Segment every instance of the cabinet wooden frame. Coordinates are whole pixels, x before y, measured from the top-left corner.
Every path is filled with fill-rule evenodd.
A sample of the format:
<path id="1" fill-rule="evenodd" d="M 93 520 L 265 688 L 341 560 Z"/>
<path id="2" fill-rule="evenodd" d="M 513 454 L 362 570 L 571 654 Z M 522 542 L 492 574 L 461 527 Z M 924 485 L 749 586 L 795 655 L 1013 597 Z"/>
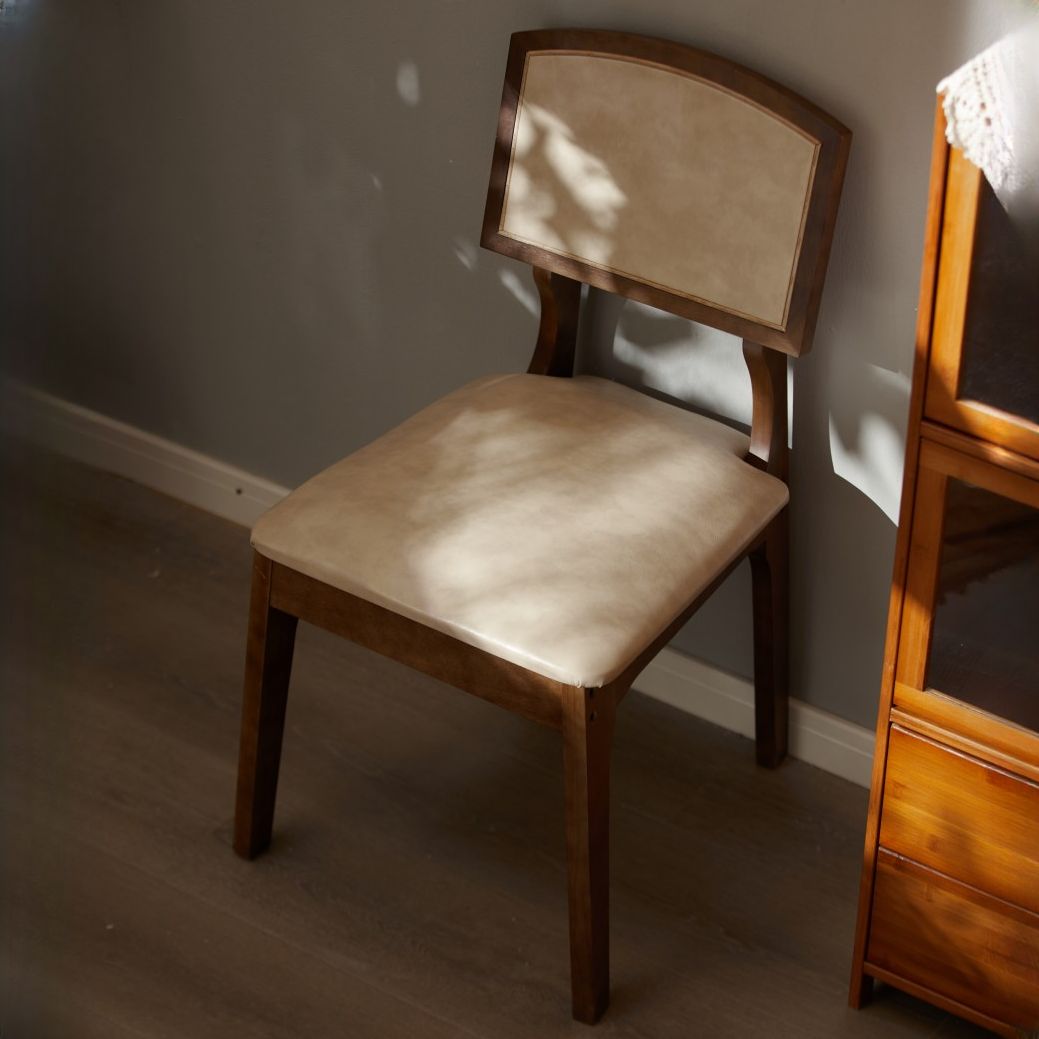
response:
<path id="1" fill-rule="evenodd" d="M 987 403 L 960 397 L 959 387 L 967 313 L 971 303 L 970 283 L 980 199 L 985 182 L 981 171 L 956 148 L 949 153 L 942 232 L 941 258 L 937 273 L 935 317 L 931 342 L 931 356 L 925 403 L 925 414 L 936 421 L 1039 460 L 1039 425 L 1021 416 L 1013 415 Z"/>
<path id="2" fill-rule="evenodd" d="M 1035 904 L 1010 882 L 994 884 L 986 870 L 965 860 L 958 868 L 944 845 L 942 862 L 956 877 L 921 864 L 935 849 L 926 844 L 913 856 L 913 827 L 920 827 L 916 840 L 949 842 L 960 827 L 970 828 L 970 814 L 985 812 L 983 790 L 988 783 L 1013 784 L 1019 804 L 1035 805 L 1036 826 L 1039 821 L 1039 734 L 925 685 L 942 548 L 947 481 L 956 479 L 1031 507 L 1039 507 L 1039 472 L 1030 422 L 957 397 L 980 179 L 946 140 L 942 98 L 937 100 L 901 506 L 892 582 L 849 997 L 852 1007 L 868 1002 L 876 978 L 1007 1037 L 1031 1033 L 1039 975 L 1033 958 L 1021 952 L 1020 937 L 1039 935 L 1039 916 L 1019 903 Z M 956 796 L 950 817 L 925 827 L 924 816 L 938 803 L 932 791 L 912 802 L 912 784 L 927 783 L 928 769 L 917 764 L 913 781 L 903 736 L 940 748 L 951 774 L 969 767 L 983 777 L 979 790 Z M 892 850 L 881 842 L 888 781 L 892 799 L 903 799 L 902 811 L 912 813 L 912 826 L 883 831 L 899 848 Z M 988 992 L 975 1000 L 957 972 L 973 956 L 978 957 L 978 978 L 1004 997 L 1002 1004 Z M 927 930 L 930 912 L 932 908 L 942 941 L 920 937 L 921 960 L 915 962 L 912 928 Z M 1017 846 L 993 819 L 976 815 L 994 846 Z M 1025 839 L 1026 863 L 1035 857 L 1031 833 Z M 879 908 L 875 896 L 882 873 L 886 892 Z M 902 908 L 890 896 L 902 885 Z M 972 885 L 987 883 L 1005 897 Z M 1014 826 L 1023 810 L 1013 809 Z M 1006 900 L 1016 889 L 1019 902 Z"/>
<path id="3" fill-rule="evenodd" d="M 920 453 L 915 505 L 911 536 L 911 559 L 906 579 L 904 612 L 897 654 L 896 683 L 923 691 L 927 688 L 926 675 L 941 559 L 946 492 L 949 478 L 959 479 L 996 494 L 1039 510 L 1039 482 L 928 440 L 924 440 Z"/>

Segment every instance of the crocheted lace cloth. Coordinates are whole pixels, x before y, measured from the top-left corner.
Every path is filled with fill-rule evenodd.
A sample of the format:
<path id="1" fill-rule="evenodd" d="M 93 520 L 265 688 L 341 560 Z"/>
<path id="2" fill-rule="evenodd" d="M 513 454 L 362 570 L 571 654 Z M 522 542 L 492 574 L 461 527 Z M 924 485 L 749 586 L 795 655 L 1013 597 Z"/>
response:
<path id="1" fill-rule="evenodd" d="M 949 144 L 962 150 L 966 157 L 982 170 L 1000 201 L 1009 208 L 1015 197 L 1034 192 L 1039 173 L 1039 113 L 1036 108 L 1039 90 L 1036 68 L 1039 61 L 1039 27 L 1030 25 L 994 44 L 939 83 L 937 89 L 942 96 Z"/>

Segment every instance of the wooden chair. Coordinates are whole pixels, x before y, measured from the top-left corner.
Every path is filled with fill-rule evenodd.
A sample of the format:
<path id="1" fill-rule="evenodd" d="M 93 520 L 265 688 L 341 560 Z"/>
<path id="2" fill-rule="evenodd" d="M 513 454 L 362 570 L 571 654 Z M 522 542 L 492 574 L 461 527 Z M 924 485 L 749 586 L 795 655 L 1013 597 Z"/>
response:
<path id="1" fill-rule="evenodd" d="M 512 37 L 482 237 L 484 247 L 532 264 L 541 302 L 540 329 L 528 373 L 480 379 L 437 401 L 402 425 L 308 481 L 256 523 L 234 843 L 237 854 L 251 859 L 269 845 L 296 623 L 303 619 L 562 732 L 573 1015 L 591 1024 L 608 1003 L 608 821 L 610 745 L 616 709 L 637 675 L 746 555 L 752 560 L 757 758 L 772 767 L 785 756 L 787 736 L 787 359 L 810 348 L 850 141 L 850 132 L 818 108 L 765 78 L 722 58 L 679 44 L 613 32 L 562 30 L 518 33 Z M 754 392 L 751 436 L 602 379 L 572 375 L 582 282 L 740 335 Z"/>

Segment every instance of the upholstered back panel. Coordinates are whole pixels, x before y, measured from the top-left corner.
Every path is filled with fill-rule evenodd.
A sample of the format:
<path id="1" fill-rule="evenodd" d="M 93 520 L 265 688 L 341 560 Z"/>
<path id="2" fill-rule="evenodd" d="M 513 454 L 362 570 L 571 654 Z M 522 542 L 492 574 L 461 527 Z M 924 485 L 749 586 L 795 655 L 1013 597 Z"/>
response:
<path id="1" fill-rule="evenodd" d="M 540 48 L 530 39 L 510 60 L 515 96 L 506 87 L 507 136 L 496 162 L 501 183 L 494 185 L 483 244 L 638 298 L 632 284 L 658 292 L 640 297 L 661 306 L 678 299 L 698 308 L 688 315 L 743 333 L 749 325 L 774 331 L 779 339 L 792 330 L 791 307 L 808 301 L 794 298 L 813 200 L 823 198 L 816 185 L 824 136 L 805 127 L 783 89 L 713 56 L 676 45 L 661 45 L 692 56 L 685 69 L 667 63 L 667 50 L 655 61 L 640 37 L 626 37 L 642 45 L 631 48 Z M 519 34 L 516 38 L 558 35 L 619 41 L 619 34 Z M 807 239 L 813 253 L 806 266 L 816 270 L 819 234 Z M 800 353 L 799 341 L 773 344 Z M 832 156 L 823 173 L 833 179 Z M 734 78 L 718 72 L 736 69 Z"/>
<path id="2" fill-rule="evenodd" d="M 785 321 L 818 145 L 799 130 L 713 84 L 638 61 L 577 54 L 539 53 L 529 54 L 519 101 L 500 232 L 780 328 Z"/>

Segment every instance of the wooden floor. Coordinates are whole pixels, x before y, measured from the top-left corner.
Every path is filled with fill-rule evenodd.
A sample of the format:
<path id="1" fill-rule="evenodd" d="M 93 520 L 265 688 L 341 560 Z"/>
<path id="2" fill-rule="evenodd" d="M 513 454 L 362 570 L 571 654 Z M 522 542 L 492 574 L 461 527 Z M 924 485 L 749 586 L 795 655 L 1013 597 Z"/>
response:
<path id="1" fill-rule="evenodd" d="M 556 735 L 308 628 L 301 630 L 290 702 L 275 841 L 269 854 L 251 864 L 235 859 L 229 847 L 249 563 L 245 530 L 115 477 L 9 443 L 0 450 L 2 560 L 0 771 L 0 1034 L 5 1039 L 64 1037 L 545 1037 L 593 1034 L 569 1020 L 560 751 Z M 866 792 L 796 761 L 771 774 L 754 768 L 751 743 L 633 693 L 620 710 L 614 772 L 613 1004 L 596 1033 L 604 1037 L 966 1037 L 981 1033 L 889 989 L 860 1014 L 844 1007 Z"/>

